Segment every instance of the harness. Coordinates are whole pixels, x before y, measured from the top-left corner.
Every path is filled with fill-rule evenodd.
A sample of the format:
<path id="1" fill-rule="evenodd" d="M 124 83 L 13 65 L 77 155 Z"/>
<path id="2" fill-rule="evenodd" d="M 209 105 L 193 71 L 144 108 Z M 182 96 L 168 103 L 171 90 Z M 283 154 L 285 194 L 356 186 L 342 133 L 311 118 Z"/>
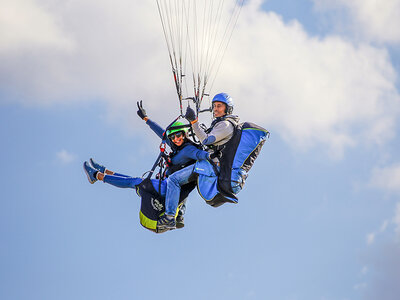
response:
<path id="1" fill-rule="evenodd" d="M 243 187 L 249 171 L 253 165 L 266 139 L 269 135 L 268 131 L 258 125 L 248 122 L 238 124 L 228 119 L 234 127 L 234 131 L 232 137 L 223 145 L 211 147 L 214 151 L 218 151 L 219 169 L 213 161 L 209 160 L 209 164 L 205 164 L 199 161 L 197 166 L 199 171 L 198 189 L 199 193 L 208 204 L 215 207 L 219 206 L 227 202 L 238 203 L 237 195 Z M 208 165 L 208 170 L 212 168 L 214 176 L 206 170 Z"/>
<path id="2" fill-rule="evenodd" d="M 191 144 L 199 148 L 199 146 L 187 139 L 180 147 L 171 147 L 173 151 L 169 154 L 166 153 L 166 138 L 167 140 L 166 132 L 179 117 L 171 123 L 165 130 L 160 146 L 160 152 L 150 171 L 146 172 L 142 177 L 144 177 L 146 173 L 148 173 L 145 179 L 140 184 L 136 186 L 136 191 L 141 199 L 140 222 L 142 226 L 154 232 L 159 233 L 166 231 L 157 229 L 157 221 L 160 216 L 164 214 L 165 210 L 165 197 L 162 197 L 158 191 L 157 192 L 152 183 L 151 178 L 156 168 L 159 167 L 159 171 L 157 172 L 156 179 L 158 179 L 158 187 L 161 192 L 161 185 L 166 176 L 196 162 L 192 160 L 184 164 L 178 165 L 172 165 L 172 158 L 187 146 Z M 182 206 L 185 200 L 193 189 L 196 187 L 196 182 L 191 182 L 183 186 L 182 186 L 179 200 L 178 211 Z M 186 125 L 182 126 L 183 129 Z M 178 126 L 174 126 L 175 129 Z"/>
<path id="3" fill-rule="evenodd" d="M 219 117 L 214 120 L 211 124 L 210 128 L 206 129 L 205 131 L 208 135 L 213 129 L 217 123 L 224 121 L 228 121 L 233 127 L 233 134 L 230 140 L 229 140 L 225 143 L 221 145 L 208 145 L 207 148 L 213 151 L 213 152 L 212 156 L 219 159 L 220 164 L 224 154 L 224 150 L 231 139 L 233 138 L 237 131 L 237 128 L 238 124 L 235 119 L 231 118 L 232 117 L 222 116 L 224 117 Z M 217 176 L 219 175 L 219 171 L 214 161 L 210 160 L 211 165 L 212 164 L 214 171 Z"/>

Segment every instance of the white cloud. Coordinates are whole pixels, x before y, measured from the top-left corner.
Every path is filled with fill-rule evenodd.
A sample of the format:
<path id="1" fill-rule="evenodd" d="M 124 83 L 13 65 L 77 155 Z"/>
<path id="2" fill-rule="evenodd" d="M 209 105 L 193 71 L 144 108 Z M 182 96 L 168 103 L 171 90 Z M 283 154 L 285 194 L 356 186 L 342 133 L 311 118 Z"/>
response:
<path id="1" fill-rule="evenodd" d="M 48 12 L 41 6 L 37 4 L 32 0 L 14 0 L 10 1 L 2 0 L 0 2 L 0 52 L 12 52 L 24 50 L 31 50 L 34 48 L 52 48 L 57 50 L 70 51 L 75 47 L 73 41 L 66 36 L 57 24 L 55 16 Z"/>
<path id="2" fill-rule="evenodd" d="M 393 221 L 396 227 L 395 229 L 398 236 L 399 238 L 400 236 L 400 203 L 397 203 L 395 213 L 395 217 L 394 215 Z"/>
<path id="3" fill-rule="evenodd" d="M 368 234 L 367 235 L 366 237 L 367 245 L 372 245 L 375 241 L 377 236 L 383 234 L 386 230 L 391 222 L 388 220 L 384 220 L 382 224 L 379 229 L 372 232 Z"/>
<path id="4" fill-rule="evenodd" d="M 354 284 L 354 289 L 357 290 L 363 290 L 367 287 L 367 283 L 363 282 L 364 283 L 359 283 L 355 285 Z"/>
<path id="5" fill-rule="evenodd" d="M 373 244 L 373 243 L 375 240 L 376 233 L 372 232 L 373 233 L 369 233 L 367 236 L 367 244 L 369 245 Z"/>
<path id="6" fill-rule="evenodd" d="M 385 230 L 385 238 L 380 239 L 380 243 L 377 239 L 374 247 L 369 247 L 367 262 L 368 266 L 368 283 L 365 287 L 365 299 L 378 299 L 397 300 L 400 292 L 400 288 L 398 284 L 398 280 L 400 277 L 400 245 L 399 241 L 400 225 L 400 201 L 396 206 L 394 213 L 394 217 L 389 221 L 389 220 L 384 221 L 381 227 L 375 232 L 383 233 Z M 388 230 L 390 225 L 395 225 L 390 227 L 392 230 Z"/>
<path id="7" fill-rule="evenodd" d="M 383 1 L 369 0 L 354 0 L 350 1 L 346 0 L 312 0 L 316 3 L 316 7 L 322 9 L 327 10 L 341 8 L 345 8 L 349 15 L 348 20 L 351 24 L 355 33 L 363 35 L 365 38 L 380 42 L 400 43 L 400 0 L 387 0 Z"/>
<path id="8" fill-rule="evenodd" d="M 56 153 L 56 157 L 58 161 L 64 164 L 68 164 L 71 163 L 76 160 L 76 156 L 72 153 L 68 152 L 68 151 L 63 149 L 63 150 L 60 151 Z"/>
<path id="9" fill-rule="evenodd" d="M 363 275 L 366 275 L 368 272 L 368 267 L 366 266 L 364 266 L 361 271 L 362 276 Z"/>
<path id="10" fill-rule="evenodd" d="M 382 189 L 393 192 L 400 192 L 400 164 L 395 164 L 387 167 L 375 168 L 372 172 L 371 177 L 369 183 L 370 186 Z"/>
<path id="11" fill-rule="evenodd" d="M 394 135 L 394 121 L 398 114 L 400 97 L 395 85 L 396 75 L 386 51 L 364 44 L 354 44 L 338 36 L 329 36 L 322 38 L 309 36 L 298 22 L 292 22 L 286 25 L 277 14 L 261 12 L 255 4 L 242 10 L 242 15 L 220 77 L 221 86 L 227 86 L 239 101 L 238 105 L 246 117 L 268 125 L 285 137 L 287 141 L 297 147 L 305 148 L 321 143 L 327 146 L 332 154 L 340 157 L 344 149 L 358 144 L 362 141 L 380 144 Z"/>
<path id="12" fill-rule="evenodd" d="M 21 32 L 17 41 L 10 47 L 4 48 L 0 55 L 2 62 L 0 66 L 0 91 L 9 96 L 11 100 L 31 104 L 52 104 L 61 101 L 87 101 L 98 99 L 109 102 L 112 111 L 126 105 L 132 105 L 132 100 L 141 97 L 153 97 L 165 95 L 166 87 L 173 87 L 169 76 L 168 59 L 157 13 L 156 3 L 152 1 L 135 1 L 121 0 L 113 2 L 88 0 L 80 1 L 51 1 L 45 0 L 19 1 L 14 5 L 14 0 L 2 1 L 0 11 L 7 7 L 15 8 L 16 13 L 9 17 L 7 29 L 18 28 Z M 2 34 L 0 44 L 8 44 L 6 37 Z M 72 49 L 65 42 L 67 36 L 73 45 Z M 23 22 L 27 16 L 29 21 L 27 25 Z M 27 12 L 33 12 L 31 17 Z"/>
<path id="13" fill-rule="evenodd" d="M 341 157 L 345 149 L 362 143 L 373 144 L 382 144 L 394 135 L 394 124 L 397 117 L 400 98 L 395 86 L 396 75 L 386 50 L 365 44 L 354 44 L 339 36 L 314 37 L 309 35 L 298 22 L 285 23 L 279 15 L 261 11 L 260 1 L 248 1 L 241 14 L 238 25 L 211 94 L 221 91 L 230 92 L 236 101 L 236 111 L 243 119 L 257 122 L 280 135 L 295 148 L 307 149 L 314 146 L 323 145 L 334 157 Z M 98 99 L 109 104 L 110 115 L 117 115 L 119 120 L 134 118 L 135 100 L 143 99 L 150 115 L 162 121 L 177 114 L 178 107 L 165 44 L 155 2 L 119 0 L 115 2 L 87 0 L 81 1 L 56 2 L 41 0 L 34 2 L 26 0 L 20 11 L 25 12 L 31 9 L 48 17 L 48 26 L 34 27 L 38 33 L 45 32 L 45 28 L 56 28 L 46 35 L 53 41 L 73 41 L 74 51 L 63 51 L 49 47 L 32 49 L 30 38 L 21 38 L 18 43 L 19 51 L 7 51 L 0 53 L 0 92 L 15 101 L 26 103 L 54 103 L 60 101 L 80 101 Z M 2 5 L 10 6 L 13 1 L 2 1 Z M 20 36 L 28 35 L 25 28 Z"/>
<path id="14" fill-rule="evenodd" d="M 382 224 L 380 228 L 380 232 L 385 232 L 390 222 L 388 221 L 390 220 L 385 220 Z"/>

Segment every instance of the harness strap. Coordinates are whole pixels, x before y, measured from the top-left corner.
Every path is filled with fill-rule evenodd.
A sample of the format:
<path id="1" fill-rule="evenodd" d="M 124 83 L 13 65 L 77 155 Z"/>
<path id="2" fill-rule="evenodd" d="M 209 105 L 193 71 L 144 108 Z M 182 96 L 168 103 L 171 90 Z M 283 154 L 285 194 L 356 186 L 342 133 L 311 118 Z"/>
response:
<path id="1" fill-rule="evenodd" d="M 166 133 L 172 126 L 180 117 L 179 115 L 178 117 L 168 125 L 163 134 L 163 137 L 160 146 L 160 153 L 157 158 L 150 171 L 146 178 L 150 179 L 153 174 L 155 169 L 159 164 L 163 157 L 163 152 L 162 147 L 165 151 L 165 146 L 166 140 L 167 138 Z"/>

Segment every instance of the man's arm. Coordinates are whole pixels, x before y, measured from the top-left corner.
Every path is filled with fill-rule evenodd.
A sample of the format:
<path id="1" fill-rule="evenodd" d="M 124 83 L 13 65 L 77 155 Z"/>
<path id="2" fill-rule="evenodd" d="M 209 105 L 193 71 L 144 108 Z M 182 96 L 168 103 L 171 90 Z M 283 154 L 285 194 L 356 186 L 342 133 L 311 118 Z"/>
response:
<path id="1" fill-rule="evenodd" d="M 199 139 L 203 145 L 218 145 L 224 143 L 232 137 L 234 129 L 233 125 L 228 121 L 221 121 L 216 124 L 210 133 L 207 134 L 200 126 L 198 122 L 192 123 L 192 127 L 195 134 Z"/>

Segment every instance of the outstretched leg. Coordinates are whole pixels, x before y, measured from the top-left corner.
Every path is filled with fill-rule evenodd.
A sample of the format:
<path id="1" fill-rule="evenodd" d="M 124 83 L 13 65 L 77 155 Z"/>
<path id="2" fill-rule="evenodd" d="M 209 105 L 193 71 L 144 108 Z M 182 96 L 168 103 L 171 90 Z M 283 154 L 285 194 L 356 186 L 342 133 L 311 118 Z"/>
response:
<path id="1" fill-rule="evenodd" d="M 139 177 L 134 177 L 114 172 L 101 165 L 97 163 L 92 159 L 90 159 L 90 165 L 88 161 L 84 163 L 84 170 L 87 176 L 90 183 L 93 183 L 99 180 L 117 187 L 122 188 L 130 188 L 134 189 L 144 180 Z M 167 188 L 166 187 L 166 181 L 162 179 L 161 184 L 158 179 L 151 179 L 154 188 L 161 196 L 165 197 Z"/>
<path id="2" fill-rule="evenodd" d="M 113 175 L 109 175 L 98 172 L 97 175 L 97 179 L 117 187 L 122 188 L 130 188 L 135 189 L 136 185 L 140 184 L 142 182 L 142 178 L 137 177 L 121 176 Z"/>
<path id="3" fill-rule="evenodd" d="M 91 159 L 90 158 L 91 164 L 85 161 L 83 166 L 86 174 L 90 183 L 94 183 L 98 180 L 102 181 L 109 184 L 122 188 L 134 188 L 142 182 L 142 178 L 137 177 L 133 177 L 121 174 L 108 170 L 103 166 L 98 164 Z"/>
<path id="4" fill-rule="evenodd" d="M 114 175 L 122 177 L 132 177 L 130 176 L 114 172 L 108 169 L 104 166 L 98 163 L 91 158 L 90 159 L 90 165 L 95 169 L 101 173 L 105 174 L 106 175 Z"/>

